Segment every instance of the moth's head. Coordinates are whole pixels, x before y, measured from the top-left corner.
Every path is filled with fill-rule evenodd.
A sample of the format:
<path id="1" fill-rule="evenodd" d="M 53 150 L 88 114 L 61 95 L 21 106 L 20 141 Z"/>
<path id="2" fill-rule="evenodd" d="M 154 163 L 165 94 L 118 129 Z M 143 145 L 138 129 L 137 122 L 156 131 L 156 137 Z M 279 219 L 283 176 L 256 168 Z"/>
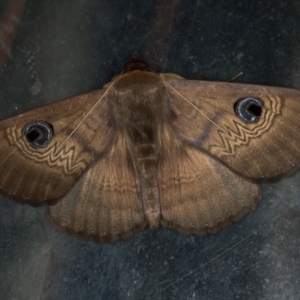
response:
<path id="1" fill-rule="evenodd" d="M 130 72 L 136 70 L 146 71 L 150 71 L 148 64 L 145 61 L 141 60 L 136 54 L 132 57 L 131 61 L 126 63 L 123 68 L 124 72 L 125 73 Z"/>

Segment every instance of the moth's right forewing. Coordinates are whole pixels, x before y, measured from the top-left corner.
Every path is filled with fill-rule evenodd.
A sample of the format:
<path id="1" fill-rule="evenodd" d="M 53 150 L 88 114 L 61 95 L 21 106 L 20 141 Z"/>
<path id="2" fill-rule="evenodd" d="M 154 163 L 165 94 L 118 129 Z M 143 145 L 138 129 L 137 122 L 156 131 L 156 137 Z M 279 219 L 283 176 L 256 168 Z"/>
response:
<path id="1" fill-rule="evenodd" d="M 300 91 L 292 89 L 245 84 L 218 82 L 210 82 L 191 80 L 172 80 L 167 82 L 171 84 L 170 92 L 171 106 L 177 117 L 173 122 L 174 128 L 183 139 L 219 159 L 229 167 L 241 175 L 257 182 L 277 180 L 289 173 L 298 169 L 300 165 L 300 117 Z M 256 120 L 251 122 L 244 120 L 236 111 L 239 101 L 248 98 L 256 99 L 261 103 L 261 107 L 253 115 L 257 114 Z"/>

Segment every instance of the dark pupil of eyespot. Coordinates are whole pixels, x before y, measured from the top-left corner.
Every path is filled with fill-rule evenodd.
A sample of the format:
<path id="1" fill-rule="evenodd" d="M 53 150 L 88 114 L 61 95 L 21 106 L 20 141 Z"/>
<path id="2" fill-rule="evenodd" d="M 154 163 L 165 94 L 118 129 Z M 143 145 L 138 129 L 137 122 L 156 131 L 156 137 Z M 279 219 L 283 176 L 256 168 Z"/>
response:
<path id="1" fill-rule="evenodd" d="M 40 137 L 41 133 L 41 132 L 37 130 L 33 130 L 29 132 L 26 135 L 27 140 L 31 143 L 33 142 Z"/>
<path id="2" fill-rule="evenodd" d="M 248 111 L 254 115 L 258 117 L 261 116 L 262 110 L 263 109 L 259 106 L 254 104 L 250 104 L 247 108 Z"/>

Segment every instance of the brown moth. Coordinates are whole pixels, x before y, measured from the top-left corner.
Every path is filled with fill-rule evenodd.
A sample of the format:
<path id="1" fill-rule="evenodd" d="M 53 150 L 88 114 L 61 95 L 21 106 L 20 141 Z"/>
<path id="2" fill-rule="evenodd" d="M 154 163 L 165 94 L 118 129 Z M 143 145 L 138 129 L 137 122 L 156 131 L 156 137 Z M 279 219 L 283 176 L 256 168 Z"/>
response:
<path id="1" fill-rule="evenodd" d="M 49 215 L 55 225 L 73 235 L 102 242 L 127 238 L 147 225 L 151 228 L 157 228 L 161 225 L 189 234 L 215 233 L 255 209 L 261 197 L 259 183 L 277 180 L 298 168 L 300 161 L 300 90 L 243 84 L 187 80 L 175 74 L 158 74 L 150 70 L 146 63 L 135 57 L 124 68 L 124 72 L 99 90 L 66 99 L 19 115 L 0 122 L 0 193 L 23 204 L 39 205 L 49 204 Z"/>

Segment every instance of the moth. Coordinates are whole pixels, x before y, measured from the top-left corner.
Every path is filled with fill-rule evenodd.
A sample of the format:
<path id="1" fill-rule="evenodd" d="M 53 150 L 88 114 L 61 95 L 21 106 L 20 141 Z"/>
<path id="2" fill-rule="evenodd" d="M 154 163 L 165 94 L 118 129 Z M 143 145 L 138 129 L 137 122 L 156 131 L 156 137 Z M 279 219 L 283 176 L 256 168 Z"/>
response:
<path id="1" fill-rule="evenodd" d="M 20 203 L 36 206 L 47 204 L 50 218 L 56 226 L 72 235 L 101 242 L 108 242 L 127 238 L 147 225 L 154 229 L 162 225 L 187 234 L 198 234 L 215 233 L 255 209 L 261 197 L 260 183 L 277 180 L 298 169 L 300 161 L 300 91 L 292 89 L 243 84 L 187 80 L 178 75 L 169 73 L 159 74 L 150 70 L 146 62 L 135 57 L 124 66 L 124 71 L 101 89 L 57 102 L 19 115 L 0 122 L 0 191 L 2 195 Z"/>

